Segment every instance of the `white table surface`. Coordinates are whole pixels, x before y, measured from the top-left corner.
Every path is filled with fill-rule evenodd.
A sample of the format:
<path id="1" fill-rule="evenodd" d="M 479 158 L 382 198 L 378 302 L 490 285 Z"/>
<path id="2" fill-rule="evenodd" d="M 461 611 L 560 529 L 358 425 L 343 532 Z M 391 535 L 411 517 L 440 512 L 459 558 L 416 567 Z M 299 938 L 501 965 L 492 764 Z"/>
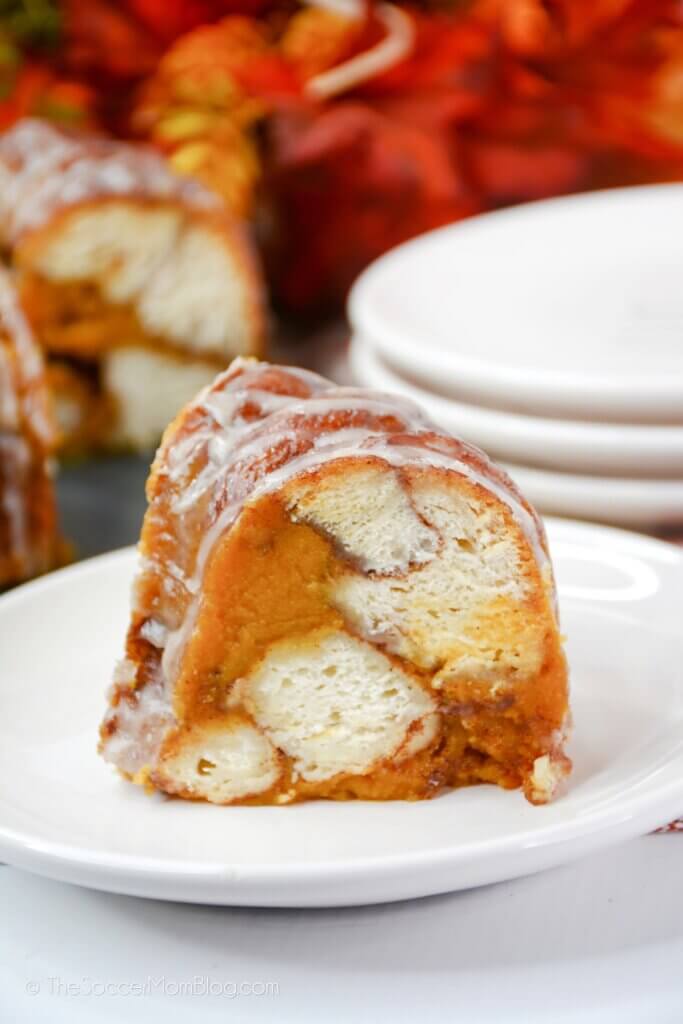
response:
<path id="1" fill-rule="evenodd" d="M 0 868 L 0 1021 L 6 1024 L 29 1022 L 161 1022 L 268 1021 L 325 1024 L 339 1022 L 496 1022 L 677 1022 L 683 1021 L 683 835 L 652 835 L 540 875 L 462 893 L 376 907 L 298 911 L 216 908 L 155 902 L 85 890 L 6 868 Z M 234 995 L 235 987 L 247 984 L 253 992 Z M 195 994 L 183 994 L 183 986 L 196 988 Z M 203 992 L 209 982 L 214 994 Z"/>

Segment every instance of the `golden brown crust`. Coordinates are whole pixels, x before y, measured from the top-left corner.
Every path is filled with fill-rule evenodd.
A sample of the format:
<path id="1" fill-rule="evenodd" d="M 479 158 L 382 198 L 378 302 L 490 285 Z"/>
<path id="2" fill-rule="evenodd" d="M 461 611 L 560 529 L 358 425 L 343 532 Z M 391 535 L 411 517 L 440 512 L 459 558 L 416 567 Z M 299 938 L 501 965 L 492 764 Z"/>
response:
<path id="1" fill-rule="evenodd" d="M 50 461 L 57 439 L 57 432 L 51 413 L 43 362 L 7 276 L 0 276 L 0 587 L 19 582 L 44 572 L 67 560 L 68 550 L 58 534 L 56 503 Z"/>

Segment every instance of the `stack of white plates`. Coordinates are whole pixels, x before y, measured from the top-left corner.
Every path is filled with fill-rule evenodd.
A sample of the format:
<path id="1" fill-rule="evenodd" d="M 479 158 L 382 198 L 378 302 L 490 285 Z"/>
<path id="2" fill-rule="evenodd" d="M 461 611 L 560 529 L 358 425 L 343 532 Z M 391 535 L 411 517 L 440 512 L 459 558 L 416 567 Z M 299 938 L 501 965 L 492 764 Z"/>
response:
<path id="1" fill-rule="evenodd" d="M 350 294 L 349 314 L 354 333 L 351 351 L 352 376 L 363 386 L 400 393 L 419 402 L 439 425 L 482 447 L 503 464 L 541 511 L 645 527 L 683 524 L 683 231 L 683 184 L 617 190 L 535 203 L 480 217 L 423 236 L 390 252 L 365 271 Z"/>

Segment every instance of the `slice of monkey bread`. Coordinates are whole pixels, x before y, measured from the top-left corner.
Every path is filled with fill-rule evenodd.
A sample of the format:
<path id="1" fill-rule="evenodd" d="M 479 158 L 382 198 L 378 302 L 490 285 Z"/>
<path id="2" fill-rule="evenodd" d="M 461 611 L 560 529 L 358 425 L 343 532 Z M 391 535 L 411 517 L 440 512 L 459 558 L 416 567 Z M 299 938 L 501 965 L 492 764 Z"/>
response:
<path id="1" fill-rule="evenodd" d="M 421 799 L 450 787 L 486 782 L 519 788 L 536 804 L 550 800 L 571 765 L 563 750 L 568 713 L 568 675 L 558 629 L 553 577 L 541 522 L 509 478 L 480 451 L 440 432 L 413 404 L 392 396 L 336 386 L 309 372 L 238 359 L 168 427 L 151 472 L 130 627 L 101 730 L 101 751 L 126 777 L 168 793 L 218 803 L 285 803 L 312 798 Z"/>
<path id="2" fill-rule="evenodd" d="M 165 426 L 181 407 L 238 354 L 258 355 L 262 352 L 265 318 L 261 277 L 254 251 L 243 225 L 235 221 L 217 197 L 192 180 L 175 176 L 160 155 L 142 146 L 67 131 L 29 117 L 0 136 L 0 243 L 12 266 L 23 310 L 48 361 L 48 380 L 60 426 L 63 447 L 76 451 L 120 446 L 144 449 L 157 444 Z"/>

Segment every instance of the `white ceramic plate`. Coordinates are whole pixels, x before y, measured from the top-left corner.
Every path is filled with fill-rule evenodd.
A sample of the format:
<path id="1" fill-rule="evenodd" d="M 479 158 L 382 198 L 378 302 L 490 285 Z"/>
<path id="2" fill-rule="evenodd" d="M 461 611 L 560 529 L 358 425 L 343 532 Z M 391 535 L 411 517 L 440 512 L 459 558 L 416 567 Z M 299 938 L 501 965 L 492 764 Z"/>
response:
<path id="1" fill-rule="evenodd" d="M 564 417 L 630 421 L 683 423 L 683 290 L 679 281 L 683 259 L 683 233 L 674 228 L 683 218 L 683 185 L 661 185 L 609 191 L 533 203 L 482 216 L 422 236 L 386 254 L 361 275 L 350 296 L 349 315 L 355 330 L 375 341 L 384 357 L 403 371 L 450 396 L 489 405 Z"/>
<path id="2" fill-rule="evenodd" d="M 474 886 L 538 871 L 650 829 L 679 814 L 683 801 L 683 644 L 679 614 L 683 601 L 683 551 L 647 538 L 588 525 L 551 522 L 550 535 L 560 586 L 562 612 L 572 670 L 575 737 L 570 748 L 576 767 L 567 793 L 547 807 L 531 807 L 520 794 L 486 786 L 463 789 L 420 803 L 313 802 L 289 807 L 225 808 L 152 796 L 118 778 L 96 754 L 97 729 L 113 664 L 122 648 L 135 555 L 130 549 L 83 563 L 20 588 L 0 600 L 0 780 L 0 856 L 13 865 L 86 886 L 157 898 L 220 904 L 312 906 L 383 902 Z"/>
<path id="3" fill-rule="evenodd" d="M 350 350 L 351 370 L 358 383 L 364 386 L 405 395 L 422 406 L 430 416 L 449 431 L 480 446 L 499 458 L 564 470 L 645 477 L 670 477 L 683 480 L 683 426 L 631 425 L 550 419 L 494 410 L 481 406 L 466 404 L 423 389 L 393 370 L 381 357 L 370 340 L 357 334 L 352 340 Z"/>
<path id="4" fill-rule="evenodd" d="M 530 501 L 544 514 L 587 519 L 625 527 L 650 529 L 683 525 L 683 481 L 602 477 L 553 471 L 503 462 L 504 467 Z"/>

